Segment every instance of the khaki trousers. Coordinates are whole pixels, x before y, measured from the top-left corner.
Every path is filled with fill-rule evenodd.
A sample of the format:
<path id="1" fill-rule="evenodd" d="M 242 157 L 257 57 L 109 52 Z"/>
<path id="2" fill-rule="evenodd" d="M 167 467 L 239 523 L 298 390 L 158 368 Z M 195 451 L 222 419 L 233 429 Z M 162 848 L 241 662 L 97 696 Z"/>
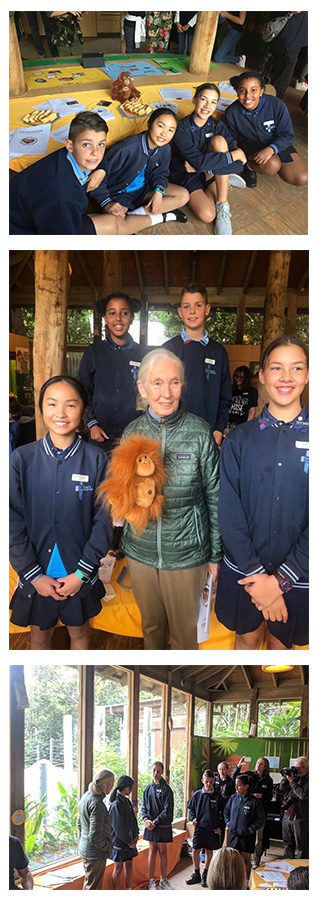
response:
<path id="1" fill-rule="evenodd" d="M 189 650 L 198 648 L 197 639 L 197 609 L 198 601 L 205 585 L 207 573 L 207 564 L 198 567 L 172 570 L 156 569 L 131 559 L 127 558 L 134 594 L 141 613 L 145 649 L 167 649 L 169 635 L 171 649 Z"/>
<path id="2" fill-rule="evenodd" d="M 102 889 L 103 878 L 105 873 L 106 859 L 97 860 L 83 860 L 85 876 L 85 878 L 83 886 L 83 890 L 98 890 Z"/>

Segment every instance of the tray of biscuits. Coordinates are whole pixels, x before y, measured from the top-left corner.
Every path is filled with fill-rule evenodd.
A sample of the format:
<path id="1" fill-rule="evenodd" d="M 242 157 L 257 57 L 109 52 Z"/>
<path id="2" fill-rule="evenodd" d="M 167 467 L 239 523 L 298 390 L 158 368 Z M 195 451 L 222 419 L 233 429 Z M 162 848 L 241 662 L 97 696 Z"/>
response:
<path id="1" fill-rule="evenodd" d="M 26 114 L 23 118 L 23 122 L 27 124 L 33 125 L 42 124 L 40 125 L 51 123 L 60 117 L 57 112 L 51 109 L 45 110 L 41 110 L 35 109 L 30 113 Z"/>
<path id="2" fill-rule="evenodd" d="M 153 112 L 153 108 L 150 105 L 141 103 L 141 101 L 134 99 L 123 102 L 119 110 L 129 118 L 148 116 Z"/>

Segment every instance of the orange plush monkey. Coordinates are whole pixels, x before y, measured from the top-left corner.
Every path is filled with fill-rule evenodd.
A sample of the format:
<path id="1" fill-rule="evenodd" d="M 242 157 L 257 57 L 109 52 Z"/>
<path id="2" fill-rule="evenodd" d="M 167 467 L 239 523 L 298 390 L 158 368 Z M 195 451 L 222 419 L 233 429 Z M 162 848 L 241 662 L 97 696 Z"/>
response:
<path id="1" fill-rule="evenodd" d="M 111 98 L 117 100 L 121 103 L 127 100 L 138 98 L 142 95 L 134 85 L 129 72 L 122 72 L 115 80 L 112 85 L 111 90 Z"/>
<path id="2" fill-rule="evenodd" d="M 121 519 L 125 519 L 132 524 L 136 533 L 140 534 L 145 530 L 149 519 L 158 519 L 162 512 L 165 502 L 162 491 L 166 478 L 166 471 L 163 464 L 159 442 L 142 435 L 134 434 L 125 438 L 112 454 L 108 475 L 98 488 L 98 495 L 111 513 L 115 524 Z"/>

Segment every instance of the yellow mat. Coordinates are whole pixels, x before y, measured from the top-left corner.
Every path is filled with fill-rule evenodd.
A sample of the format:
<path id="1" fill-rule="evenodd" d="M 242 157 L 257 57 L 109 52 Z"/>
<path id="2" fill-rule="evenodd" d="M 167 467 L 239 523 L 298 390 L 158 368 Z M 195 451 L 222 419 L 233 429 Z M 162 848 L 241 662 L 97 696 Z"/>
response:
<path id="1" fill-rule="evenodd" d="M 140 638 L 143 636 L 141 624 L 140 612 L 132 590 L 125 589 L 118 581 L 126 566 L 126 559 L 116 561 L 113 572 L 111 584 L 116 594 L 111 600 L 102 599 L 102 610 L 95 618 L 91 619 L 90 624 L 93 628 L 121 636 L 136 637 Z M 199 645 L 199 650 L 233 650 L 235 634 L 224 627 L 215 617 L 214 606 L 211 614 L 209 639 Z M 11 600 L 17 581 L 17 576 L 10 564 L 9 573 L 9 597 Z M 28 632 L 30 627 L 22 628 L 12 624 L 10 619 L 9 628 L 9 634 Z M 308 645 L 303 647 L 295 647 L 295 649 L 309 649 Z M 261 648 L 266 648 L 263 644 Z"/>

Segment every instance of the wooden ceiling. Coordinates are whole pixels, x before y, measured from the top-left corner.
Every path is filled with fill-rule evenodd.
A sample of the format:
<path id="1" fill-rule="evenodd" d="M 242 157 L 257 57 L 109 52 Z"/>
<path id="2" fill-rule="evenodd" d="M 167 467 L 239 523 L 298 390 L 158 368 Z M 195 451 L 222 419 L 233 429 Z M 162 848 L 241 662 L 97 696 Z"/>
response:
<path id="1" fill-rule="evenodd" d="M 215 307 L 237 309 L 239 298 L 245 296 L 246 307 L 256 311 L 264 307 L 264 303 L 270 254 L 270 250 L 239 250 L 189 251 L 166 250 L 126 251 L 119 251 L 122 283 L 121 290 L 133 296 L 139 296 L 148 302 L 149 309 L 168 309 L 177 304 L 182 286 L 189 282 L 202 282 L 208 289 L 210 300 Z M 103 251 L 69 251 L 69 260 L 71 267 L 69 306 L 92 308 L 97 300 L 106 294 L 103 284 Z M 10 304 L 15 307 L 34 305 L 34 251 L 10 251 Z M 297 307 L 299 312 L 307 312 L 309 297 L 309 267 L 308 250 L 293 250 L 291 254 L 288 288 L 288 301 L 291 295 L 297 295 Z"/>
<path id="2" fill-rule="evenodd" d="M 273 674 L 262 671 L 261 665 L 234 665 L 190 666 L 141 666 L 139 675 L 147 677 L 150 682 L 154 681 L 156 690 L 156 681 L 168 682 L 168 675 L 171 674 L 173 687 L 184 692 L 192 693 L 201 698 L 214 702 L 228 702 L 246 700 L 250 699 L 255 690 L 260 701 L 266 701 L 270 699 L 287 699 L 296 700 L 305 695 L 309 680 L 309 670 L 307 665 L 297 665 L 290 671 Z M 111 679 L 121 680 L 121 672 L 109 665 L 105 666 L 96 666 L 102 676 Z"/>

